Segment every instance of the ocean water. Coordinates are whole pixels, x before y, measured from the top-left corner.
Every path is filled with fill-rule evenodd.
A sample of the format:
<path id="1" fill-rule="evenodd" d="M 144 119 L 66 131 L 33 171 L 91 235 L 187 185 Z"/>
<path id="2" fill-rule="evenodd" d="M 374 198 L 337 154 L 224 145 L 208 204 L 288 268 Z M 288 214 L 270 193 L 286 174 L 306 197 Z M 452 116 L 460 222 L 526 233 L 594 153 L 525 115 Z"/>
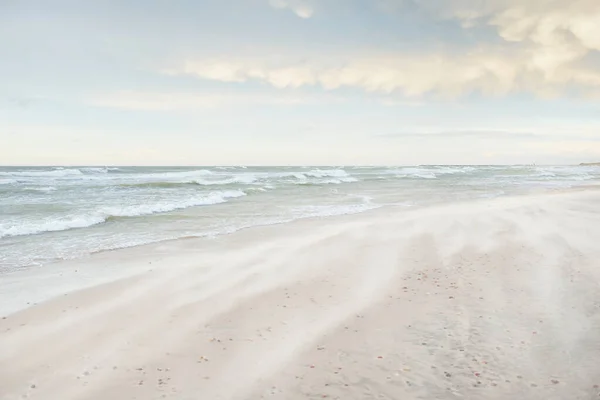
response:
<path id="1" fill-rule="evenodd" d="M 304 218 L 356 213 L 388 205 L 416 207 L 445 202 L 513 195 L 600 184 L 600 166 L 433 166 L 393 167 L 308 167 L 0 167 L 0 274 L 22 268 L 44 266 L 58 260 L 83 257 L 96 252 L 186 237 L 209 237 L 231 233 L 247 227 L 287 222 Z"/>

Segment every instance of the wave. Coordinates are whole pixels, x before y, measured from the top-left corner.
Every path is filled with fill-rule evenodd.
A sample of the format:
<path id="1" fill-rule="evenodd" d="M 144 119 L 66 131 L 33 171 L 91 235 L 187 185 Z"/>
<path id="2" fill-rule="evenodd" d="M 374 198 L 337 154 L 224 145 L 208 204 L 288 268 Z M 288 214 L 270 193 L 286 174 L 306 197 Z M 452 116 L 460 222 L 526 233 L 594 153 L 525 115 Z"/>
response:
<path id="1" fill-rule="evenodd" d="M 103 223 L 118 217 L 134 217 L 168 212 L 197 206 L 212 205 L 226 202 L 228 199 L 246 196 L 245 192 L 237 190 L 232 191 L 214 192 L 204 196 L 179 201 L 154 204 L 145 204 L 116 207 L 104 207 L 86 215 L 72 216 L 38 222 L 26 223 L 22 223 L 11 225 L 0 225 L 0 238 L 14 236 L 21 236 L 68 230 L 72 229 L 89 227 Z"/>
<path id="2" fill-rule="evenodd" d="M 208 170 L 190 171 L 171 173 L 163 173 L 143 175 L 135 178 L 139 182 L 131 183 L 123 183 L 118 186 L 131 187 L 174 187 L 182 185 L 189 185 L 194 184 L 202 186 L 222 186 L 238 184 L 245 185 L 251 185 L 260 182 L 274 182 L 281 181 L 286 183 L 311 185 L 328 184 L 336 184 L 354 182 L 358 180 L 342 170 L 325 170 L 313 169 L 315 170 L 300 172 L 296 171 L 284 172 L 251 173 L 227 174 L 216 174 Z"/>
<path id="3" fill-rule="evenodd" d="M 271 187 L 266 186 L 264 187 L 254 187 L 245 189 L 246 191 L 255 192 L 266 192 L 273 188 Z"/>
<path id="4" fill-rule="evenodd" d="M 149 186 L 164 187 L 189 184 L 198 184 L 198 181 L 202 181 L 206 176 L 213 175 L 213 172 L 209 170 L 204 169 L 202 170 L 180 171 L 170 172 L 153 172 L 136 174 L 128 177 L 128 179 L 135 180 L 131 183 L 127 182 L 119 184 L 119 186 Z"/>
<path id="5" fill-rule="evenodd" d="M 399 178 L 406 178 L 437 179 L 439 175 L 443 175 L 466 174 L 476 170 L 476 168 L 467 166 L 429 166 L 425 167 L 417 166 L 415 167 L 406 167 L 390 169 L 387 170 L 383 173 L 394 175 Z"/>
<path id="6" fill-rule="evenodd" d="M 313 186 L 317 186 L 329 184 L 339 184 L 356 182 L 359 180 L 353 177 L 347 177 L 345 178 L 332 179 L 310 180 L 303 180 L 295 182 L 293 183 L 300 185 Z"/>
<path id="7" fill-rule="evenodd" d="M 234 198 L 246 196 L 245 192 L 237 190 L 232 191 L 215 192 L 208 195 L 177 202 L 153 204 L 144 204 L 132 206 L 116 207 L 103 208 L 102 212 L 110 217 L 130 217 L 148 215 L 168 212 L 191 207 L 206 205 L 212 205 L 226 202 L 230 198 Z"/>
<path id="8" fill-rule="evenodd" d="M 80 168 L 80 171 L 84 173 L 97 173 L 104 174 L 108 173 L 112 171 L 118 170 L 118 168 L 98 167 L 86 167 L 84 168 Z"/>
<path id="9" fill-rule="evenodd" d="M 156 178 L 176 180 L 194 179 L 195 178 L 214 174 L 209 170 L 204 169 L 200 170 L 183 171 L 171 172 L 159 172 L 146 174 L 139 176 L 153 179 L 151 178 Z"/>
<path id="10" fill-rule="evenodd" d="M 258 179 L 253 176 L 239 176 L 230 178 L 218 180 L 214 180 L 198 179 L 186 181 L 151 181 L 132 183 L 122 183 L 117 185 L 121 187 L 131 187 L 154 188 L 172 188 L 190 186 L 216 186 L 218 185 L 223 186 L 235 184 L 252 184 Z"/>
<path id="11" fill-rule="evenodd" d="M 99 180 L 109 185 L 116 185 L 124 187 L 175 187 L 179 185 L 195 184 L 202 186 L 221 186 L 237 184 L 245 185 L 281 181 L 287 183 L 340 184 L 338 183 L 357 182 L 357 178 L 352 176 L 342 169 L 319 169 L 282 171 L 248 172 L 241 170 L 242 167 L 235 167 L 238 171 L 231 171 L 202 169 L 177 171 L 146 171 L 124 172 L 117 174 L 111 174 L 111 172 L 120 169 L 116 167 L 80 167 L 78 168 L 57 168 L 50 170 L 35 169 L 29 170 L 1 171 L 0 175 L 1 183 L 35 182 L 40 178 L 75 181 Z"/>
<path id="12" fill-rule="evenodd" d="M 389 170 L 388 172 L 394 175 L 399 178 L 407 178 L 436 179 L 437 175 L 431 170 L 423 168 L 413 167 L 406 167 L 401 169 L 393 170 Z"/>
<path id="13" fill-rule="evenodd" d="M 309 177 L 319 178 L 330 177 L 346 177 L 350 176 L 346 171 L 339 169 L 324 170 L 318 169 L 313 169 L 309 171 L 296 171 L 274 172 L 268 172 L 261 176 L 265 178 L 286 178 L 291 177 L 299 179 L 306 179 Z"/>
<path id="14" fill-rule="evenodd" d="M 341 169 L 336 169 L 324 170 L 318 169 L 314 169 L 312 170 L 307 172 L 303 172 L 304 175 L 307 176 L 319 178 L 328 177 L 349 177 L 350 175 L 345 171 Z"/>
<path id="15" fill-rule="evenodd" d="M 116 171 L 120 169 L 116 167 L 93 167 L 71 168 L 57 167 L 50 170 L 40 170 L 30 169 L 10 171 L 4 171 L 0 172 L 0 176 L 35 178 L 42 178 L 46 177 L 50 178 L 75 177 L 79 177 L 90 174 L 106 174 L 111 172 L 109 171 Z"/>
<path id="16" fill-rule="evenodd" d="M 177 182 L 162 181 L 158 182 L 150 182 L 128 183 L 121 183 L 116 186 L 127 188 L 129 187 L 134 188 L 173 188 L 189 186 L 195 186 L 199 185 L 194 181 L 186 182 Z"/>
<path id="17" fill-rule="evenodd" d="M 100 215 L 87 215 L 82 216 L 77 216 L 69 217 L 53 220 L 49 220 L 33 223 L 19 223 L 18 225 L 6 226 L 0 226 L 0 238 L 14 236 L 21 236 L 37 234 L 48 232 L 52 232 L 61 231 L 78 228 L 84 228 L 105 222 L 106 218 Z"/>
<path id="18" fill-rule="evenodd" d="M 463 174 L 476 170 L 474 169 L 476 168 L 463 166 L 464 167 L 453 167 L 439 166 L 441 167 L 436 167 L 433 172 L 437 174 Z"/>
<path id="19" fill-rule="evenodd" d="M 598 173 L 598 169 L 595 169 L 587 167 L 582 168 L 580 167 L 537 167 L 533 170 L 537 173 L 532 176 L 548 179 L 556 178 L 557 179 L 566 179 L 580 181 L 588 180 L 592 179 L 596 179 L 596 174 Z"/>
<path id="20" fill-rule="evenodd" d="M 17 178 L 21 177 L 28 178 L 82 178 L 97 175 L 103 175 L 115 171 L 120 171 L 119 167 L 95 167 L 65 168 L 60 167 L 50 170 L 28 170 L 0 171 L 0 177 L 6 177 Z M 191 180 L 213 174 L 208 170 L 204 169 L 202 170 L 165 172 L 132 173 L 133 177 L 143 180 L 167 180 L 171 181 L 180 180 Z"/>
<path id="21" fill-rule="evenodd" d="M 0 176 L 19 177 L 67 177 L 80 176 L 84 174 L 78 169 L 72 169 L 58 168 L 51 170 L 30 170 L 10 171 L 6 171 L 0 172 Z"/>
<path id="22" fill-rule="evenodd" d="M 257 181 L 257 177 L 251 174 L 243 174 L 245 175 L 240 175 L 220 180 L 215 180 L 197 179 L 193 181 L 199 185 L 218 185 L 241 184 L 251 184 Z"/>

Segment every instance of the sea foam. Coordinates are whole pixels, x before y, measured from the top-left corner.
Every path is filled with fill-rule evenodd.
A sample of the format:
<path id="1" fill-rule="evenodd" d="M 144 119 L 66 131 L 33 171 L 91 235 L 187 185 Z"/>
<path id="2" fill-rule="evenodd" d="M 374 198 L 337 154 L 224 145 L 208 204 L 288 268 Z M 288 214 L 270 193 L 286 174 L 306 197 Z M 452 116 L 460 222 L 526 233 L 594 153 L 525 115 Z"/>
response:
<path id="1" fill-rule="evenodd" d="M 215 192 L 193 198 L 176 201 L 151 204 L 143 204 L 113 207 L 104 207 L 88 213 L 84 215 L 65 216 L 38 221 L 22 222 L 18 224 L 10 224 L 4 223 L 0 224 L 0 237 L 19 236 L 36 234 L 68 230 L 78 228 L 83 228 L 101 224 L 114 217 L 132 217 L 163 213 L 197 206 L 212 205 L 226 202 L 228 199 L 246 196 L 245 192 L 238 190 L 229 191 Z"/>

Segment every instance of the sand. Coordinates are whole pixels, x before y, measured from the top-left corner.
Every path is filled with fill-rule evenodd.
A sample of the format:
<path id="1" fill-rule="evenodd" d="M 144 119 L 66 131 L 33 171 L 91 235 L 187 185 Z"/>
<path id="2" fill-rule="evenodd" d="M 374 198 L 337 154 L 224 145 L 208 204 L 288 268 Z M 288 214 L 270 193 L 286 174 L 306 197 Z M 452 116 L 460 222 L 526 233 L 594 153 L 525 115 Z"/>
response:
<path id="1" fill-rule="evenodd" d="M 0 399 L 13 399 L 212 399 L 599 399 L 600 360 L 600 192 L 584 192 L 508 198 L 411 210 L 390 207 L 353 216 L 336 217 L 251 229 L 214 239 L 188 239 L 97 254 L 84 260 L 65 262 L 0 277 Z"/>

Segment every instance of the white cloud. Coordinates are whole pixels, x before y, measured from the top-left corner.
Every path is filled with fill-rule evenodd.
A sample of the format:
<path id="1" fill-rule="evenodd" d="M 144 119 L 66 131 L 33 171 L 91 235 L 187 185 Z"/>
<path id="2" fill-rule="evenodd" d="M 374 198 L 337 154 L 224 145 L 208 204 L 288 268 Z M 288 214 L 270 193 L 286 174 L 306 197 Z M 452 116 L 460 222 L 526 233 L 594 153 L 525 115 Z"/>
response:
<path id="1" fill-rule="evenodd" d="M 454 96 L 474 92 L 489 94 L 505 94 L 513 92 L 526 92 L 545 97 L 559 95 L 572 89 L 590 96 L 600 94 L 600 64 L 595 56 L 600 56 L 600 0 L 412 0 L 415 4 L 434 19 L 454 20 L 467 31 L 474 29 L 492 29 L 498 36 L 495 42 L 480 42 L 472 47 L 445 53 L 434 51 L 416 53 L 380 52 L 376 54 L 344 53 L 305 57 L 299 62 L 302 50 L 275 58 L 269 56 L 248 58 L 230 57 L 186 60 L 170 72 L 176 74 L 187 74 L 206 79 L 228 82 L 259 81 L 278 88 L 296 88 L 304 86 L 317 86 L 330 90 L 346 87 L 355 87 L 371 92 L 400 92 L 410 96 L 421 96 L 429 93 Z M 305 1 L 271 0 L 274 7 L 291 9 L 298 14 L 300 9 L 312 10 Z M 398 10 L 405 1 L 384 0 L 385 10 Z"/>
<path id="2" fill-rule="evenodd" d="M 269 2 L 272 7 L 279 9 L 288 9 L 301 18 L 307 19 L 313 16 L 314 12 L 314 8 L 305 0 L 270 0 Z"/>
<path id="3" fill-rule="evenodd" d="M 488 6 L 482 8 L 480 13 L 472 13 L 481 2 L 470 1 L 448 2 L 459 6 L 454 10 L 454 17 L 464 21 L 470 21 L 474 23 L 486 24 L 495 28 L 499 36 L 506 41 L 517 43 L 527 46 L 532 50 L 534 63 L 542 69 L 552 70 L 584 56 L 590 52 L 600 50 L 600 3 L 596 0 L 532 0 L 528 1 L 506 0 L 498 0 L 483 2 Z"/>
<path id="4" fill-rule="evenodd" d="M 532 52 L 526 49 L 505 49 L 490 47 L 469 52 L 465 54 L 408 54 L 402 55 L 390 54 L 370 56 L 340 56 L 336 63 L 320 58 L 299 62 L 292 58 L 273 62 L 268 58 L 218 58 L 185 62 L 180 69 L 170 72 L 193 75 L 201 78 L 226 82 L 236 82 L 257 81 L 266 83 L 277 88 L 296 88 L 304 86 L 319 86 L 327 90 L 349 87 L 361 88 L 366 91 L 388 93 L 399 91 L 408 96 L 419 96 L 429 93 L 455 96 L 475 91 L 487 94 L 505 94 L 511 92 L 532 92 L 542 96 L 563 91 L 571 84 L 591 92 L 600 90 L 600 69 L 564 62 L 560 57 L 568 57 L 568 52 Z"/>
<path id="5" fill-rule="evenodd" d="M 420 2 L 434 17 L 459 20 L 465 28 L 490 26 L 507 45 L 517 46 L 527 52 L 527 62 L 523 67 L 542 74 L 549 84 L 564 84 L 571 83 L 600 85 L 600 65 L 596 65 L 594 70 L 586 70 L 580 65 L 580 61 L 589 55 L 600 51 L 600 1 L 594 0 L 464 0 L 425 0 Z"/>

